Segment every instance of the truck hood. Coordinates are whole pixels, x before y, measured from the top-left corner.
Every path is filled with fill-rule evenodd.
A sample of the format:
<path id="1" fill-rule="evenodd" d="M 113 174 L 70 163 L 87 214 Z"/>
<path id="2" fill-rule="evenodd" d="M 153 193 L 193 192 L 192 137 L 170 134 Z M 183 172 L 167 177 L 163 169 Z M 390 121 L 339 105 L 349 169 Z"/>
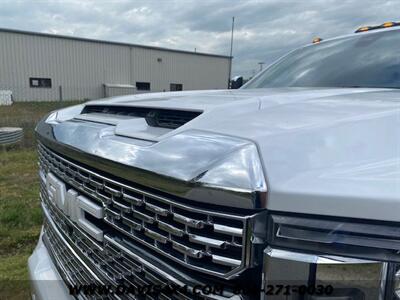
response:
<path id="1" fill-rule="evenodd" d="M 284 88 L 282 89 L 268 89 L 163 93 L 118 97 L 104 101 L 92 101 L 87 105 L 99 105 L 154 108 L 161 109 L 202 111 L 201 115 L 176 129 L 153 133 L 137 131 L 132 120 L 111 121 L 114 132 L 119 136 L 143 140 L 143 134 L 147 134 L 148 140 L 153 143 L 162 143 L 186 132 L 197 131 L 214 133 L 218 135 L 237 138 L 254 143 L 257 147 L 268 188 L 267 209 L 278 211 L 392 221 L 400 221 L 400 217 L 397 212 L 400 208 L 400 92 L 391 89 L 337 88 Z M 188 180 L 199 172 L 204 170 L 204 166 L 185 175 L 183 179 Z M 63 122 L 63 117 L 60 113 L 59 122 Z"/>

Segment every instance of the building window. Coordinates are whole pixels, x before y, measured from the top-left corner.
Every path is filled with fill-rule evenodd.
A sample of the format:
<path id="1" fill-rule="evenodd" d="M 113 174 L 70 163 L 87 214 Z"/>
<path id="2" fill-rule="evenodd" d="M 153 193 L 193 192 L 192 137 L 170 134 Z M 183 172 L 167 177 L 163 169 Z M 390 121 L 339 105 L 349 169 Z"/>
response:
<path id="1" fill-rule="evenodd" d="M 170 85 L 170 91 L 181 91 L 183 90 L 183 86 L 182 84 L 172 83 Z"/>
<path id="2" fill-rule="evenodd" d="M 136 82 L 136 89 L 138 90 L 145 91 L 149 91 L 150 89 L 150 82 Z"/>
<path id="3" fill-rule="evenodd" d="M 52 83 L 50 78 L 29 78 L 29 81 L 30 87 L 35 88 L 50 88 L 52 87 Z"/>

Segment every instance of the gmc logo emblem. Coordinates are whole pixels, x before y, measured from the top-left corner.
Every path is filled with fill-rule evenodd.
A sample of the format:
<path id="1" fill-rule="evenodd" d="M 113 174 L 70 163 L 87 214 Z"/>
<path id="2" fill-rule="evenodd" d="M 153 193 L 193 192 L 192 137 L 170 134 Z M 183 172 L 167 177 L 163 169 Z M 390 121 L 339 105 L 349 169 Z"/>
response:
<path id="1" fill-rule="evenodd" d="M 89 214 L 98 219 L 103 219 L 104 215 L 104 208 L 94 203 L 84 196 L 78 194 L 78 192 L 72 189 L 66 190 L 66 185 L 51 173 L 48 173 L 45 178 L 47 191 L 50 203 L 57 207 L 75 223 L 92 237 L 101 242 L 103 241 L 103 231 L 85 218 L 85 213 Z M 41 176 L 43 181 L 45 176 Z"/>

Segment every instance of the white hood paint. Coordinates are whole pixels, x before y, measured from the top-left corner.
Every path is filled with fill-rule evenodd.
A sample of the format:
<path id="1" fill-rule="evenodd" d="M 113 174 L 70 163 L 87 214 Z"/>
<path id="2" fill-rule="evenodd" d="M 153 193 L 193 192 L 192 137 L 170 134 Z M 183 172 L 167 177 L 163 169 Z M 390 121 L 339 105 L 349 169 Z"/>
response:
<path id="1" fill-rule="evenodd" d="M 257 144 L 263 163 L 268 185 L 268 202 L 267 206 L 270 210 L 392 221 L 400 221 L 400 90 L 383 89 L 345 88 L 328 89 L 302 88 L 286 88 L 282 89 L 271 89 L 162 93 L 120 97 L 105 101 L 94 101 L 90 103 L 196 110 L 205 111 L 199 117 L 179 128 L 160 137 L 161 140 L 182 131 L 193 129 L 206 130 L 249 139 Z"/>

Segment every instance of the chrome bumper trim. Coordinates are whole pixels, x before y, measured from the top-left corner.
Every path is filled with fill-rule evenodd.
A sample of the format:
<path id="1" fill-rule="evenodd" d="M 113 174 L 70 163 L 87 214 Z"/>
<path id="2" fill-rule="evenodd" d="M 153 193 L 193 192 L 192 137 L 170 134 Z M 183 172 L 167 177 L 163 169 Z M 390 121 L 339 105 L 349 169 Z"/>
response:
<path id="1" fill-rule="evenodd" d="M 324 255 L 318 255 L 267 247 L 264 252 L 263 285 L 263 291 L 266 291 L 268 286 L 301 286 L 332 285 L 336 291 L 342 289 L 361 293 L 368 292 L 366 300 L 384 300 L 386 291 L 387 273 L 389 263 L 355 258 Z M 262 293 L 261 299 L 275 300 L 282 299 L 299 299 L 298 290 L 289 296 L 285 295 L 268 296 Z M 326 295 L 319 297 L 311 294 L 310 299 L 353 299 L 362 299 L 351 295 L 331 296 Z M 369 273 L 357 273 L 353 271 L 364 271 L 368 269 Z"/>

